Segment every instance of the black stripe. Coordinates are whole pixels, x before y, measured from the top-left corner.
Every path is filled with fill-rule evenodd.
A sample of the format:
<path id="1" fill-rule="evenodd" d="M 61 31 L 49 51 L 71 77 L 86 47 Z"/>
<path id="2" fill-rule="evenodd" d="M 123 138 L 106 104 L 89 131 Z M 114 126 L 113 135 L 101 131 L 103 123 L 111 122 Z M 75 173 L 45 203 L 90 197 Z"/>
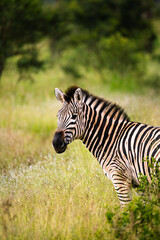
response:
<path id="1" fill-rule="evenodd" d="M 107 138 L 108 138 L 108 133 L 110 128 L 112 124 L 112 120 L 114 119 L 111 119 L 115 116 L 116 112 L 116 110 L 110 117 L 109 122 L 106 128 L 103 138 L 101 145 L 98 147 L 97 153 L 97 157 L 99 157 L 100 152 L 101 148 L 101 146 L 103 147 Z M 102 130 L 103 132 L 106 121 L 107 115 L 112 111 L 113 107 L 113 105 L 108 111 L 105 116 L 103 122 L 99 131 L 98 133 L 99 137 L 101 133 L 102 136 Z"/>
<path id="2" fill-rule="evenodd" d="M 146 126 L 145 124 L 145 128 L 147 128 L 142 135 L 139 141 L 138 142 L 137 154 L 137 158 L 138 164 L 140 160 L 142 162 L 142 166 L 143 172 L 142 172 L 145 176 L 146 174 L 145 168 L 144 163 L 145 165 L 144 160 L 144 153 L 146 144 L 144 144 L 143 151 L 141 155 L 140 152 L 140 148 L 142 148 L 143 143 L 143 139 L 144 137 L 147 133 L 149 131 L 153 128 L 151 127 L 148 128 L 147 124 Z M 139 133 L 140 135 L 140 132 Z M 150 135 L 151 137 L 151 134 Z"/>
<path id="3" fill-rule="evenodd" d="M 152 155 L 153 159 L 155 155 L 160 148 L 160 144 L 157 146 L 156 147 L 153 152 Z"/>
<path id="4" fill-rule="evenodd" d="M 85 143 L 87 139 L 87 137 L 89 133 L 88 129 L 90 122 L 90 121 L 92 114 L 93 111 L 91 107 L 90 110 L 89 116 L 88 118 L 86 114 L 85 118 L 89 121 L 87 123 L 86 130 L 87 134 L 84 138 L 83 142 Z"/>
<path id="5" fill-rule="evenodd" d="M 87 105 L 92 106 L 90 105 L 94 104 L 92 103 L 98 99 L 96 97 L 92 97 L 92 98 L 89 104 Z"/>
<path id="6" fill-rule="evenodd" d="M 111 143 L 113 136 L 115 132 L 116 128 L 118 124 L 118 122 L 121 116 L 122 116 L 121 113 L 119 113 L 115 122 L 114 122 L 112 126 L 112 130 L 108 140 L 108 142 L 104 150 L 104 155 L 105 153 L 109 147 L 109 145 L 110 145 L 110 149 L 107 151 L 109 152 L 108 155 L 110 153 L 111 149 L 115 143 L 115 140 L 112 146 L 109 144 Z M 116 135 L 117 135 L 118 131 L 117 129 Z M 108 156 L 107 154 L 106 159 Z M 116 136 L 115 137 L 116 139 Z"/>
<path id="7" fill-rule="evenodd" d="M 86 146 L 87 148 L 90 142 L 89 141 L 90 138 L 88 139 L 90 133 L 93 132 L 94 128 L 93 130 L 93 124 L 94 124 L 97 113 L 98 112 L 94 112 L 91 124 L 90 123 L 90 128 L 89 128 L 87 133 L 86 138 L 88 141 L 87 145 Z"/>
<path id="8" fill-rule="evenodd" d="M 155 129 L 153 129 L 150 133 L 149 135 L 144 142 L 144 145 L 142 154 L 142 158 L 139 160 L 142 160 L 142 164 L 144 172 L 144 175 L 146 175 L 145 167 L 144 164 L 145 166 L 145 161 L 148 160 L 143 158 L 145 158 L 144 154 L 146 147 L 147 144 L 150 139 L 151 139 L 152 135 L 153 134 Z M 154 127 L 149 127 L 145 132 L 146 135 L 148 131 L 149 131 Z M 150 147 L 149 145 L 147 152 L 147 156 L 145 157 L 149 156 L 150 148 Z M 151 179 L 151 174 L 149 166 L 148 168 L 148 172 Z M 143 133 L 143 138 L 145 136 Z M 141 140 L 142 142 L 142 137 Z M 148 164 L 146 165 L 148 166 Z"/>
<path id="9" fill-rule="evenodd" d="M 112 159 L 115 154 L 116 149 L 120 150 L 118 149 L 120 149 L 119 147 L 121 140 L 122 137 L 126 130 L 131 128 L 133 126 L 133 122 L 126 122 L 124 125 L 125 118 L 123 122 L 122 121 L 117 131 L 118 132 L 119 132 L 116 137 L 117 137 L 117 141 L 114 147 L 113 152 L 113 153 L 110 159 L 107 163 L 106 165 L 107 167 L 110 163 Z M 121 157 L 123 156 L 120 154 L 120 151 L 118 152 Z"/>
<path id="10" fill-rule="evenodd" d="M 156 137 L 155 140 L 152 141 L 154 142 L 150 144 L 150 145 L 147 152 L 147 156 L 149 156 L 150 150 L 153 143 L 154 144 L 155 141 L 159 141 L 158 140 Z M 158 131 L 159 133 L 159 128 L 154 134 L 153 138 L 154 138 L 154 137 L 157 133 Z M 160 137 L 159 135 L 158 137 Z M 154 128 L 154 130 L 155 130 L 155 129 Z"/>
<path id="11" fill-rule="evenodd" d="M 137 173 L 141 173 L 141 170 L 139 162 L 140 158 L 139 160 L 139 151 L 135 152 L 136 146 L 137 144 L 137 142 L 139 147 L 139 141 L 138 143 L 137 140 L 138 139 L 140 132 L 141 134 L 141 130 L 142 132 L 144 128 L 146 128 L 147 125 L 142 125 L 138 131 L 134 140 L 134 144 L 133 147 L 134 151 L 136 154 L 135 155 L 137 158 L 138 171 L 140 171 Z M 137 125 L 140 126 L 140 123 Z M 141 160 L 142 162 L 142 159 Z"/>
<path id="12" fill-rule="evenodd" d="M 99 115 L 96 123 L 93 128 L 89 138 L 88 141 L 88 146 L 90 142 L 91 143 L 90 148 L 91 149 L 92 149 L 94 142 L 97 136 L 97 133 L 96 135 L 93 139 L 93 137 L 99 125 L 101 120 L 101 116 Z"/>
<path id="13" fill-rule="evenodd" d="M 126 130 L 125 128 L 123 132 L 122 130 L 122 133 L 120 137 L 119 145 L 118 146 L 118 151 L 119 149 L 118 153 L 120 157 L 120 158 L 126 166 L 127 167 L 125 160 L 125 159 L 123 159 L 120 146 L 121 144 L 121 138 L 123 141 L 122 142 L 122 149 L 124 156 L 125 154 L 125 156 L 127 160 L 128 158 L 128 157 L 126 153 L 126 149 L 124 147 L 124 143 L 126 139 L 126 138 L 128 135 L 128 134 L 132 127 L 133 127 L 133 130 L 136 126 L 137 128 L 137 125 L 132 125 L 135 123 L 131 122 L 128 124 L 127 125 Z M 124 136 L 123 140 L 122 138 Z"/>
<path id="14" fill-rule="evenodd" d="M 103 104 L 99 112 L 98 113 L 98 118 L 96 124 L 95 123 L 93 130 L 92 128 L 92 132 L 88 140 L 88 143 L 87 148 L 89 144 L 91 144 L 89 150 L 91 150 L 93 146 L 95 140 L 97 136 L 101 137 L 101 134 L 100 136 L 98 132 L 94 138 L 93 137 L 100 123 L 101 119 L 101 114 L 106 107 L 104 104 Z M 96 110 L 99 105 L 100 104 L 102 103 L 100 99 L 99 99 L 94 108 Z M 97 116 L 97 112 L 95 112 L 95 117 Z M 93 122 L 94 124 L 95 120 L 94 118 L 92 122 Z M 92 140 L 92 144 L 91 142 Z"/>

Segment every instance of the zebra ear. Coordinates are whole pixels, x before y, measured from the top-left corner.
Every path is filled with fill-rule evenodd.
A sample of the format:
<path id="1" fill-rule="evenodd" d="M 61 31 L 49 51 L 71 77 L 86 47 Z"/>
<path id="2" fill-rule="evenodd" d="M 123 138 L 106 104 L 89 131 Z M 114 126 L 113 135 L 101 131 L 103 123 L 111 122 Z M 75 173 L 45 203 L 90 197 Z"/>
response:
<path id="1" fill-rule="evenodd" d="M 81 104 L 82 103 L 83 93 L 82 95 L 82 91 L 79 87 L 78 90 L 77 88 L 74 94 L 74 99 L 76 103 Z"/>
<path id="2" fill-rule="evenodd" d="M 62 102 L 63 104 L 64 100 L 64 94 L 60 89 L 56 88 L 55 89 L 55 95 L 58 101 Z"/>

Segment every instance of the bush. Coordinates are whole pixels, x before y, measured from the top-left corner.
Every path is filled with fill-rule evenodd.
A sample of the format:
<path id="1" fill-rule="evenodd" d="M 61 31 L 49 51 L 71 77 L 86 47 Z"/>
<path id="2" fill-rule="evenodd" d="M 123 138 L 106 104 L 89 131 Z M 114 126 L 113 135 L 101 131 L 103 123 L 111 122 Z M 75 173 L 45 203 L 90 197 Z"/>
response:
<path id="1" fill-rule="evenodd" d="M 140 186 L 138 190 L 139 196 L 134 199 L 117 217 L 117 208 L 112 212 L 106 212 L 107 219 L 110 225 L 115 239 L 119 239 L 126 240 L 128 239 L 133 240 L 137 239 L 141 240 L 143 239 L 147 240 L 152 239 L 158 239 L 160 235 L 160 225 L 159 221 L 160 217 L 160 175 L 159 167 L 158 163 L 155 170 L 156 171 L 152 171 L 152 180 L 150 184 L 148 182 L 146 176 L 140 176 Z M 150 166 L 152 170 L 154 169 L 154 164 L 156 160 L 152 159 L 152 163 Z"/>
<path id="2" fill-rule="evenodd" d="M 116 33 L 114 34 L 108 38 L 104 38 L 100 40 L 99 46 L 101 63 L 111 69 L 116 69 L 120 71 L 125 71 L 127 67 L 128 68 L 132 69 L 136 67 L 140 61 L 140 56 L 138 53 L 135 41 L 122 36 L 120 33 Z"/>
<path id="3" fill-rule="evenodd" d="M 31 46 L 35 52 L 36 46 L 35 44 L 39 42 L 46 34 L 46 25 L 48 25 L 48 17 L 42 6 L 41 1 L 37 0 L 22 0 L 20 1 L 16 0 L 12 1 L 8 0 L 0 0 L 0 10 L 1 14 L 0 21 L 0 36 L 1 34 L 0 41 L 0 78 L 5 66 L 8 58 L 15 56 L 21 56 L 28 59 L 32 58 L 32 51 L 28 51 L 25 46 Z M 35 57 L 34 59 L 34 63 L 37 62 Z M 22 61 L 21 64 L 22 67 Z"/>

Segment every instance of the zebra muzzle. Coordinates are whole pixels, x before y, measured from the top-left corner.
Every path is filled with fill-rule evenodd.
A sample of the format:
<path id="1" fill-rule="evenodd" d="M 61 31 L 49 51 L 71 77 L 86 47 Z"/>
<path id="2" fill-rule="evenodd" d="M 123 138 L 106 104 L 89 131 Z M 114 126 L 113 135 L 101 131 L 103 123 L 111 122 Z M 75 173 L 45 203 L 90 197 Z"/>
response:
<path id="1" fill-rule="evenodd" d="M 52 143 L 54 148 L 57 153 L 62 153 L 66 150 L 67 146 L 67 144 L 65 144 L 64 139 L 64 135 L 63 131 L 57 131 L 54 136 Z"/>

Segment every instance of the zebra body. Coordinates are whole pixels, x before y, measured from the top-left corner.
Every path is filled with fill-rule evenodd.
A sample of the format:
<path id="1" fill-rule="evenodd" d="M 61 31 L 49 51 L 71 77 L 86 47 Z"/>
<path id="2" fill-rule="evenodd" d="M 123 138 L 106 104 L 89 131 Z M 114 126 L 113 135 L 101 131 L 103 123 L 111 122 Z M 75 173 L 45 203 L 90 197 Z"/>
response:
<path id="1" fill-rule="evenodd" d="M 153 156 L 157 161 L 160 161 L 160 128 L 151 126 L 144 124 L 130 121 L 128 117 L 120 107 L 110 102 L 90 94 L 86 91 L 76 87 L 72 87 L 67 90 L 65 94 L 58 89 L 55 90 L 57 99 L 63 103 L 63 107 L 58 111 L 58 127 L 53 140 L 53 145 L 57 153 L 61 153 L 65 151 L 68 144 L 70 143 L 75 139 L 81 139 L 82 141 L 89 150 L 98 160 L 104 172 L 109 179 L 112 180 L 114 187 L 117 192 L 120 201 L 122 205 L 130 202 L 131 198 L 131 192 L 130 194 L 131 187 L 137 187 L 139 184 L 138 177 L 139 173 L 146 175 L 149 182 L 151 181 L 151 170 L 148 166 L 147 161 L 142 161 L 148 159 L 151 161 Z"/>

